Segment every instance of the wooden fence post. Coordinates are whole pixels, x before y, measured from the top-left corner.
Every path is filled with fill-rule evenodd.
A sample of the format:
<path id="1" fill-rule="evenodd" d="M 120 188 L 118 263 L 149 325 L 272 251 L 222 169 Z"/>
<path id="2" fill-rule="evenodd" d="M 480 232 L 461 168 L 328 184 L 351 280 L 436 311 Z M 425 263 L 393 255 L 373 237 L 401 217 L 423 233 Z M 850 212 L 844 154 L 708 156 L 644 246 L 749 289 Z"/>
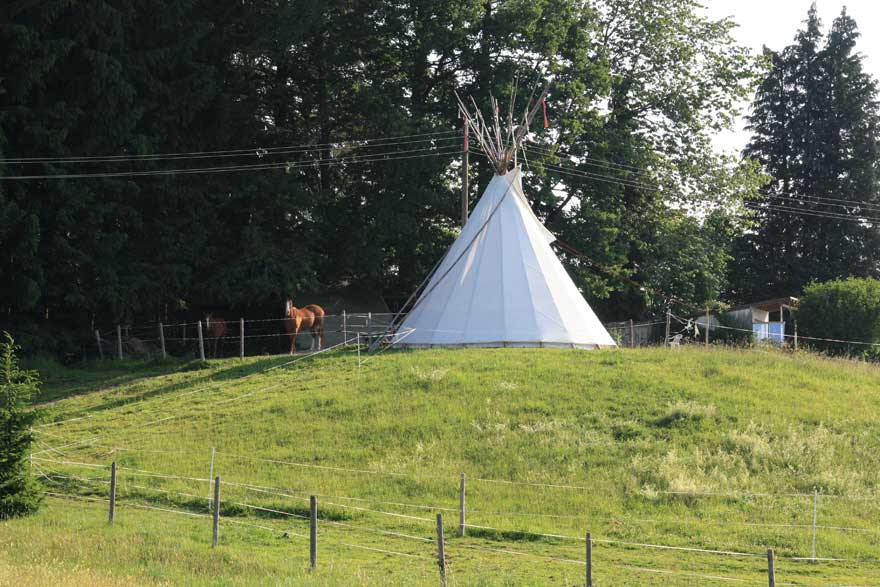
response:
<path id="1" fill-rule="evenodd" d="M 360 332 L 358 332 L 357 335 L 357 345 L 358 367 L 358 374 L 360 374 L 361 365 L 360 338 Z"/>
<path id="2" fill-rule="evenodd" d="M 240 359 L 243 360 L 245 353 L 245 323 L 243 318 L 240 318 Z"/>
<path id="3" fill-rule="evenodd" d="M 100 359 L 104 360 L 104 355 L 100 333 L 100 331 L 96 329 L 95 333 Z"/>
<path id="4" fill-rule="evenodd" d="M 634 349 L 636 345 L 635 336 L 634 320 L 630 318 L 629 323 L 630 321 L 630 347 Z"/>
<path id="5" fill-rule="evenodd" d="M 342 322 L 343 342 L 346 343 L 347 341 L 347 315 L 346 310 L 343 309 L 342 314 Z"/>
<path id="6" fill-rule="evenodd" d="M 115 513 L 116 489 L 117 467 L 115 460 L 111 465 L 110 495 L 109 506 L 109 522 L 111 525 L 114 521 Z"/>
<path id="7" fill-rule="evenodd" d="M 794 349 L 796 353 L 798 350 L 798 335 L 797 322 L 795 319 L 794 324 Z"/>
<path id="8" fill-rule="evenodd" d="M 438 548 L 438 562 L 440 573 L 441 583 L 441 587 L 447 587 L 445 554 L 444 543 L 442 514 L 438 513 L 436 519 L 437 542 Z"/>
<path id="9" fill-rule="evenodd" d="M 459 536 L 464 537 L 466 533 L 466 477 L 464 473 L 461 473 L 460 479 L 459 512 Z"/>
<path id="10" fill-rule="evenodd" d="M 767 553 L 768 569 L 768 583 L 769 587 L 776 587 L 775 568 L 775 555 L 773 549 L 768 549 Z"/>
<path id="11" fill-rule="evenodd" d="M 163 359 L 167 359 L 167 355 L 166 350 L 164 332 L 164 327 L 162 322 L 159 322 L 159 331 L 161 350 Z"/>
<path id="12" fill-rule="evenodd" d="M 586 587 L 592 587 L 593 584 L 592 579 L 592 539 L 591 534 L 589 531 L 586 535 Z"/>
<path id="13" fill-rule="evenodd" d="M 317 562 L 317 501 L 316 496 L 312 495 L 310 498 L 310 569 L 315 571 Z"/>
<path id="14" fill-rule="evenodd" d="M 197 324 L 197 330 L 198 334 L 199 346 L 200 360 L 205 361 L 204 343 L 203 336 L 202 322 L 200 319 Z"/>
<path id="15" fill-rule="evenodd" d="M 121 326 L 117 324 L 117 358 L 121 360 L 123 358 L 122 341 L 122 335 Z"/>
<path id="16" fill-rule="evenodd" d="M 217 547 L 219 540 L 219 527 L 220 505 L 220 476 L 216 476 L 214 483 L 214 492 L 213 515 L 213 536 L 212 547 Z"/>

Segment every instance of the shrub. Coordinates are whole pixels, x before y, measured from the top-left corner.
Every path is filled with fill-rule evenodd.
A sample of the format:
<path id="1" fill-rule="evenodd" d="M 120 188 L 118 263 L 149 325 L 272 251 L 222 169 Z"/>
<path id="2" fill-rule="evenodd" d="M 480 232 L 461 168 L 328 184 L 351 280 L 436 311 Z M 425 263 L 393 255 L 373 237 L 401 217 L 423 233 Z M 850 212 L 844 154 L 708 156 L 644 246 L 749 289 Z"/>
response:
<path id="1" fill-rule="evenodd" d="M 850 278 L 808 285 L 795 314 L 800 336 L 880 343 L 880 281 L 868 278 Z M 803 340 L 806 344 L 830 354 L 853 356 L 875 359 L 880 358 L 880 347 L 873 347 L 862 344 L 850 344 L 821 341 Z"/>
<path id="2" fill-rule="evenodd" d="M 6 340 L 0 344 L 0 519 L 26 515 L 36 511 L 41 501 L 41 489 L 30 474 L 28 456 L 33 438 L 31 427 L 36 418 L 36 413 L 25 409 L 28 401 L 38 388 L 38 380 L 35 372 L 20 369 L 17 356 L 18 347 L 9 333 L 4 333 Z"/>
<path id="3" fill-rule="evenodd" d="M 749 330 L 751 324 L 745 324 L 731 315 L 722 312 L 715 316 L 719 327 L 713 325 L 710 329 L 710 338 L 713 342 L 735 346 L 750 346 L 754 344 L 754 333 Z"/>

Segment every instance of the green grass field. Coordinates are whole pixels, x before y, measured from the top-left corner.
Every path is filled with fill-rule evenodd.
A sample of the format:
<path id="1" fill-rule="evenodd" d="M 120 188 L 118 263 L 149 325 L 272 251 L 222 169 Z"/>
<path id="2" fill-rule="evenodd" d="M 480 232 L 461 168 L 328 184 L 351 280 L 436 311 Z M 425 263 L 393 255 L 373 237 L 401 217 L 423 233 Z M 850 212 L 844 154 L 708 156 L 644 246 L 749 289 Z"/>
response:
<path id="1" fill-rule="evenodd" d="M 766 548 L 776 548 L 778 585 L 880 585 L 880 367 L 770 351 L 690 348 L 588 352 L 526 349 L 389 352 L 369 358 L 359 372 L 353 351 L 330 353 L 265 372 L 290 358 L 271 357 L 191 363 L 108 362 L 83 370 L 43 364 L 43 417 L 33 463 L 51 494 L 38 516 L 1 523 L 0 585 L 438 585 L 434 516 L 444 514 L 450 585 L 583 585 L 584 533 L 593 532 L 595 586 L 670 585 L 766 584 Z M 221 544 L 213 550 L 208 502 L 212 446 L 216 449 L 213 474 L 222 476 Z M 308 573 L 308 495 L 319 496 L 319 569 Z M 115 460 L 120 468 L 116 524 L 107 525 L 108 465 Z M 467 474 L 468 536 L 457 537 L 459 474 Z M 818 489 L 816 551 L 822 562 L 792 560 L 812 554 L 813 491 Z M 662 549 L 646 545 L 733 552 L 739 554 Z"/>

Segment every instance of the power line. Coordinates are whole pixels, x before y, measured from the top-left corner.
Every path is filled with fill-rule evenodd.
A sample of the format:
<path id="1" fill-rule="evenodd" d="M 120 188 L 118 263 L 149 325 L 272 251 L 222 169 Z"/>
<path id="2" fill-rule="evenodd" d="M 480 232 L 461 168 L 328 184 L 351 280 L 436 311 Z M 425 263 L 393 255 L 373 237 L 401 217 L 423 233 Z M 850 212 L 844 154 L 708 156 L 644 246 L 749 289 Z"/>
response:
<path id="1" fill-rule="evenodd" d="M 436 132 L 361 139 L 352 139 L 345 141 L 322 143 L 291 145 L 275 147 L 265 147 L 255 146 L 251 148 L 208 151 L 174 152 L 154 154 L 134 155 L 75 156 L 65 157 L 0 158 L 0 163 L 29 163 L 110 161 L 143 160 L 170 158 L 198 158 L 202 156 L 239 155 L 249 155 L 261 153 L 269 154 L 290 149 L 301 149 L 310 150 L 321 147 L 362 146 L 375 143 L 394 144 L 385 141 L 418 137 L 426 137 L 458 134 L 458 131 L 436 131 Z M 433 139 L 422 139 L 425 141 Z"/>
<path id="2" fill-rule="evenodd" d="M 318 159 L 285 163 L 249 164 L 245 165 L 198 168 L 186 168 L 144 171 L 106 172 L 63 174 L 23 175 L 15 176 L 0 176 L 0 181 L 11 181 L 61 179 L 107 178 L 124 177 L 141 177 L 179 175 L 225 173 L 247 171 L 265 171 L 279 169 L 296 169 L 317 166 L 325 166 L 354 163 L 366 163 L 428 157 L 433 156 L 449 155 L 458 152 L 458 147 L 443 147 L 438 149 L 432 148 L 425 148 L 403 151 L 399 150 L 383 153 L 375 153 L 345 157 Z M 424 153 L 420 155 L 392 156 L 402 153 Z"/>
<path id="3" fill-rule="evenodd" d="M 808 216 L 833 220 L 843 220 L 874 224 L 880 224 L 880 219 L 871 217 L 841 214 L 835 212 L 815 210 L 805 210 L 800 208 L 781 205 L 767 204 L 764 205 L 749 203 L 744 204 L 750 209 L 756 211 L 769 211 L 784 212 L 790 215 Z"/>
<path id="4" fill-rule="evenodd" d="M 848 211 L 853 208 L 863 208 L 869 211 L 880 211 L 880 207 L 874 208 L 871 206 L 853 202 L 848 204 L 820 201 L 818 198 L 814 200 L 809 196 L 796 196 L 776 194 L 768 194 L 768 198 L 775 198 L 796 203 L 807 204 L 815 206 L 824 206 L 838 208 L 842 208 Z"/>
<path id="5" fill-rule="evenodd" d="M 458 136 L 451 137 L 436 137 L 378 143 L 364 143 L 360 144 L 348 143 L 340 143 L 327 147 L 308 145 L 296 147 L 279 147 L 270 151 L 266 149 L 257 149 L 246 152 L 189 155 L 113 157 L 99 158 L 72 158 L 61 161 L 25 161 L 13 162 L 19 164 L 49 164 L 53 163 L 66 164 L 78 163 L 83 164 L 110 163 L 140 163 L 158 161 L 182 161 L 208 159 L 254 157 L 261 158 L 319 151 L 328 151 L 335 148 L 362 149 L 382 148 L 397 145 L 406 145 L 426 143 L 432 144 L 459 140 Z"/>

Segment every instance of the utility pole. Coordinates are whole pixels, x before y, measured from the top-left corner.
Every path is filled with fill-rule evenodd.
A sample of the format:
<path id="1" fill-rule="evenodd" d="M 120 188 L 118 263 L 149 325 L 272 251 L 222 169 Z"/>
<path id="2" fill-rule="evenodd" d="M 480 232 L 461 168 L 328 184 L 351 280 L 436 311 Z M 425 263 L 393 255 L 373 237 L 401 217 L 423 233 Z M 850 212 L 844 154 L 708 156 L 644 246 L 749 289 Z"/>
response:
<path id="1" fill-rule="evenodd" d="M 468 220 L 469 188 L 469 122 L 467 116 L 463 114 L 464 121 L 463 132 L 463 152 L 462 175 L 462 188 L 461 211 L 461 222 L 462 228 Z"/>

